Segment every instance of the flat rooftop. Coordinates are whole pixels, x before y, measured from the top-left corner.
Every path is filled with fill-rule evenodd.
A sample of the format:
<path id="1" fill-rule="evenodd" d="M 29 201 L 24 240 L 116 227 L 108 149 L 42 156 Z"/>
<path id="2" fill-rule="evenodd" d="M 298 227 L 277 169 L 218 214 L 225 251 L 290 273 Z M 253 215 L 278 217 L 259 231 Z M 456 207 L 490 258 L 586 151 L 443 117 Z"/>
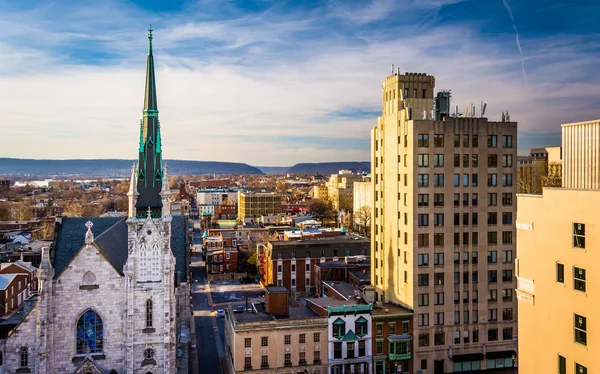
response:
<path id="1" fill-rule="evenodd" d="M 266 312 L 264 304 L 260 303 L 251 304 L 256 311 L 256 313 L 246 311 L 242 313 L 230 313 L 230 314 L 237 324 L 254 323 L 272 323 L 277 324 L 277 322 L 281 321 L 290 322 L 288 321 L 299 320 L 324 319 L 306 306 L 292 307 L 289 308 L 289 316 L 275 316 Z"/>
<path id="2" fill-rule="evenodd" d="M 391 315 L 398 314 L 414 314 L 414 312 L 409 309 L 395 304 L 387 303 L 382 303 L 381 307 L 373 308 L 372 313 L 373 316 Z"/>
<path id="3" fill-rule="evenodd" d="M 323 281 L 323 284 L 327 286 L 336 292 L 341 296 L 347 299 L 353 299 L 355 295 L 355 288 L 347 282 L 341 281 Z"/>
<path id="4" fill-rule="evenodd" d="M 370 240 L 352 236 L 341 236 L 339 237 L 327 237 L 320 239 L 314 239 L 298 241 L 269 241 L 269 245 L 270 244 L 275 248 L 297 247 L 314 246 L 334 246 L 339 244 L 343 244 L 356 243 L 356 245 L 364 244 L 370 246 Z"/>

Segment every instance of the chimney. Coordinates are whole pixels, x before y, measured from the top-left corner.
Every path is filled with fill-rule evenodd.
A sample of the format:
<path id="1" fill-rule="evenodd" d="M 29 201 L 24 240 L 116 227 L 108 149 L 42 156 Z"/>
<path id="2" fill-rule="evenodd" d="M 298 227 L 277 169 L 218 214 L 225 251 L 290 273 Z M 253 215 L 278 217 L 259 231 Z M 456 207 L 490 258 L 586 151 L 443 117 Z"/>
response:
<path id="1" fill-rule="evenodd" d="M 288 292 L 286 288 L 282 286 L 268 286 L 265 291 L 265 304 L 266 312 L 271 314 L 274 316 L 289 316 L 289 299 Z"/>

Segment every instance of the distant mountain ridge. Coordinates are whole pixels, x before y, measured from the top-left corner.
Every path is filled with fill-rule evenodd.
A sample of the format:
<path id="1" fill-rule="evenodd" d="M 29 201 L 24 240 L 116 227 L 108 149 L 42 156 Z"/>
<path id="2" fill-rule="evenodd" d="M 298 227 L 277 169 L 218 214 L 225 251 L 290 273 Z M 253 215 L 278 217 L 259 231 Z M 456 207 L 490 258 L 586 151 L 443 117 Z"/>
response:
<path id="1" fill-rule="evenodd" d="M 340 170 L 350 170 L 355 173 L 365 172 L 369 173 L 371 169 L 371 165 L 370 162 L 362 161 L 364 162 L 334 162 L 312 163 L 299 163 L 289 168 L 286 173 L 295 174 L 336 174 Z"/>
<path id="2" fill-rule="evenodd" d="M 73 175 L 103 177 L 129 177 L 134 160 L 112 159 L 83 159 L 49 160 L 22 159 L 10 158 L 0 158 L 0 174 L 31 174 L 51 176 L 56 175 Z M 208 161 L 164 160 L 168 166 L 170 175 L 230 174 L 264 174 L 257 168 L 243 163 Z"/>

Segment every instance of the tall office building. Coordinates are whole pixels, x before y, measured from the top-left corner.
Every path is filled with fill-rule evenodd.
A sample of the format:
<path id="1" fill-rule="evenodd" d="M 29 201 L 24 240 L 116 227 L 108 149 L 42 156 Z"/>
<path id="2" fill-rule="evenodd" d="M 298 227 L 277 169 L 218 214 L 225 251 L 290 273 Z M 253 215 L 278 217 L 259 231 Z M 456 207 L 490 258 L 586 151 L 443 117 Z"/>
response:
<path id="1" fill-rule="evenodd" d="M 600 272 L 600 248 L 597 240 L 600 236 L 596 206 L 600 206 L 600 185 L 597 180 L 600 173 L 600 144 L 599 139 L 600 121 L 563 125 L 564 173 L 563 188 L 544 188 L 541 195 L 518 195 L 517 236 L 518 240 L 517 273 L 517 297 L 519 301 L 519 358 L 521 370 L 526 373 L 584 374 L 598 372 L 600 368 L 600 345 L 595 338 L 600 329 L 596 323 L 600 318 L 598 307 L 600 298 L 600 281 L 596 275 Z"/>
<path id="2" fill-rule="evenodd" d="M 378 301 L 396 303 L 414 310 L 414 367 L 411 372 L 430 374 L 485 370 L 502 367 L 512 367 L 512 357 L 516 350 L 516 299 L 513 295 L 514 282 L 514 229 L 516 180 L 517 128 L 516 122 L 492 122 L 485 118 L 475 118 L 472 113 L 458 116 L 433 109 L 435 78 L 426 74 L 397 72 L 387 77 L 382 85 L 382 115 L 372 133 L 372 176 L 374 192 L 371 255 L 373 266 L 371 274 Z M 449 109 L 449 102 L 439 103 L 451 97 L 442 95 L 436 106 Z"/>

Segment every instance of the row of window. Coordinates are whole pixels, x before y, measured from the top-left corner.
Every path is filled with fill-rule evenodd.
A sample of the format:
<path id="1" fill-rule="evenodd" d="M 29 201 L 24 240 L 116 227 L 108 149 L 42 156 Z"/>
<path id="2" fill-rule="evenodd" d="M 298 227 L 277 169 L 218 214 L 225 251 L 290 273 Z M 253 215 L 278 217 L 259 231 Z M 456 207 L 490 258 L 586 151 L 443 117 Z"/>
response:
<path id="1" fill-rule="evenodd" d="M 473 290 L 470 298 L 469 291 L 463 291 L 462 296 L 462 300 L 463 304 L 469 304 L 470 302 L 477 303 L 479 302 L 478 297 L 478 290 Z M 430 293 L 423 293 L 417 295 L 417 304 L 421 307 L 430 305 Z M 433 292 L 433 305 L 437 306 L 445 304 L 445 296 L 444 292 Z M 502 290 L 502 302 L 513 302 L 513 290 L 509 288 Z M 497 289 L 488 290 L 488 302 L 498 302 Z M 460 291 L 454 291 L 454 304 L 457 305 L 461 303 L 461 295 Z M 473 322 L 477 321 L 476 315 L 477 311 L 474 311 L 473 318 Z M 464 317 L 465 321 L 468 321 L 468 317 Z M 443 322 L 435 323 L 438 324 L 443 324 Z"/>
<path id="2" fill-rule="evenodd" d="M 586 269 L 579 267 L 573 267 L 573 286 L 574 290 L 580 291 L 582 292 L 586 292 Z M 556 263 L 556 278 L 558 283 L 565 284 L 564 264 L 560 263 Z"/>
<path id="3" fill-rule="evenodd" d="M 461 154 L 453 154 L 453 166 L 456 168 L 460 167 L 467 168 L 470 166 L 474 168 L 478 167 L 479 155 L 477 154 Z M 417 167 L 430 167 L 430 155 L 426 153 L 417 154 Z M 445 167 L 445 154 L 433 154 L 433 167 Z M 487 154 L 487 167 L 498 167 L 498 154 Z M 502 154 L 502 167 L 513 167 L 513 154 Z M 408 166 L 408 161 L 406 157 L 404 166 Z M 400 163 L 400 154 L 398 157 Z"/>
<path id="4" fill-rule="evenodd" d="M 453 193 L 453 202 L 454 206 L 460 206 L 462 201 L 462 206 L 469 206 L 469 202 L 474 207 L 478 207 L 478 193 L 463 193 L 461 198 L 461 193 Z M 417 194 L 417 207 L 429 207 L 430 194 Z M 442 193 L 433 193 L 433 207 L 444 207 L 445 195 Z M 502 193 L 502 206 L 512 206 L 512 193 Z M 497 206 L 498 197 L 498 193 L 488 193 L 488 206 Z M 407 198 L 405 193 L 404 203 L 407 205 Z"/>
<path id="5" fill-rule="evenodd" d="M 428 227 L 430 214 L 428 212 L 423 214 L 418 214 L 417 219 L 418 217 L 417 223 L 419 227 Z M 433 226 L 440 227 L 444 226 L 444 213 L 433 213 Z M 498 225 L 498 212 L 488 212 L 487 219 L 487 225 Z M 502 212 L 502 225 L 512 225 L 512 212 Z M 478 213 L 474 211 L 471 215 L 470 225 L 474 226 L 478 226 Z M 461 226 L 461 213 L 454 213 L 454 226 Z M 469 213 L 462 213 L 462 226 L 469 226 Z"/>
<path id="6" fill-rule="evenodd" d="M 422 233 L 417 235 L 418 247 L 430 247 L 429 233 Z M 487 234 L 487 245 L 498 245 L 498 233 L 494 231 L 489 231 Z M 513 235 L 512 231 L 502 231 L 502 244 L 512 244 L 513 240 Z M 434 242 L 434 246 L 444 246 L 444 233 L 433 233 Z M 471 245 L 478 245 L 478 232 L 471 232 Z M 460 233 L 454 233 L 454 245 L 460 245 Z M 469 233 L 462 233 L 463 240 L 463 244 L 468 245 Z"/>
<path id="7" fill-rule="evenodd" d="M 469 272 L 463 272 L 462 279 L 462 284 L 469 284 L 469 278 L 470 278 L 474 284 L 478 283 L 478 271 L 473 271 L 469 277 Z M 430 285 L 429 280 L 429 274 L 427 273 L 417 274 L 417 285 L 421 287 L 426 287 Z M 441 272 L 437 272 L 433 274 L 433 286 L 440 286 L 445 284 L 445 273 Z M 502 270 L 502 282 L 507 283 L 513 281 L 513 276 L 512 269 Z M 498 281 L 498 270 L 488 270 L 488 284 L 497 283 Z M 461 272 L 454 272 L 454 284 L 461 284 Z"/>
<path id="8" fill-rule="evenodd" d="M 454 344 L 467 343 L 471 342 L 475 343 L 479 342 L 479 331 L 477 330 L 469 331 L 467 330 L 462 333 L 462 342 L 460 331 L 453 332 Z M 434 333 L 434 340 L 433 344 L 437 346 L 451 344 L 446 341 L 446 332 L 440 332 L 438 333 Z M 430 333 L 421 333 L 418 337 L 418 347 L 425 347 L 430 346 Z M 513 340 L 513 327 L 506 327 L 502 329 L 502 340 Z M 498 335 L 499 329 L 494 328 L 492 329 L 488 329 L 488 337 L 487 341 L 498 341 Z"/>
<path id="9" fill-rule="evenodd" d="M 430 253 L 419 253 L 417 257 L 419 267 L 425 267 L 429 266 Z M 433 253 L 433 266 L 443 266 L 445 263 L 445 253 Z M 513 255 L 512 250 L 502 250 L 502 263 L 512 263 L 513 259 Z M 487 262 L 489 264 L 497 263 L 497 251 L 488 251 Z M 454 252 L 453 262 L 455 266 L 460 264 L 460 252 Z M 469 252 L 464 251 L 462 256 L 463 258 L 463 264 L 469 264 Z M 478 252 L 474 251 L 472 253 L 472 264 L 478 264 Z M 585 282 L 585 270 L 583 270 L 583 282 Z M 582 289 L 585 291 L 585 284 Z M 562 283 L 564 283 L 564 276 Z"/>
<path id="10" fill-rule="evenodd" d="M 567 374 L 567 361 L 565 357 L 561 355 L 558 355 L 558 374 Z M 584 366 L 576 362 L 575 363 L 575 374 L 587 374 L 587 367 Z"/>
<path id="11" fill-rule="evenodd" d="M 364 357 L 367 355 L 366 348 L 366 342 L 363 340 L 359 340 L 357 343 L 353 342 L 346 342 L 346 357 L 343 357 L 342 352 L 342 342 L 336 342 L 332 345 L 334 345 L 334 359 L 348 358 L 349 359 L 359 357 Z M 358 346 L 358 352 L 356 352 L 355 346 Z"/>
<path id="12" fill-rule="evenodd" d="M 474 134 L 470 136 L 467 134 L 459 135 L 461 134 L 454 134 L 454 147 L 458 147 L 469 148 L 469 140 L 471 140 L 471 147 L 477 148 L 479 139 L 478 135 Z M 417 135 L 418 147 L 429 147 L 429 139 L 430 135 L 421 133 Z M 433 134 L 433 141 L 434 147 L 444 147 L 444 142 L 445 138 L 444 134 Z M 513 148 L 513 135 L 502 135 L 502 148 Z M 497 148 L 498 135 L 487 135 L 487 148 Z"/>
<path id="13" fill-rule="evenodd" d="M 269 337 L 264 335 L 261 339 L 261 347 L 268 347 L 269 341 Z M 244 344 L 245 348 L 252 348 L 252 338 L 245 338 Z M 313 343 L 320 343 L 320 333 L 316 332 L 317 333 L 313 333 Z M 299 344 L 305 344 L 306 340 L 306 334 L 300 334 L 298 337 Z M 284 343 L 287 345 L 291 344 L 291 335 L 284 335 Z"/>
<path id="14" fill-rule="evenodd" d="M 471 174 L 471 178 L 469 180 L 469 174 L 462 174 L 462 187 L 468 187 L 470 182 L 473 187 L 478 186 L 478 174 Z M 429 174 L 417 174 L 417 183 L 418 187 L 429 187 Z M 511 187 L 513 184 L 513 173 L 502 174 L 502 187 Z M 433 174 L 433 187 L 444 187 L 444 174 Z M 487 180 L 487 187 L 497 187 L 498 185 L 497 173 L 489 173 Z M 453 187 L 461 187 L 461 174 L 453 174 Z"/>
<path id="15" fill-rule="evenodd" d="M 409 321 L 403 321 L 402 324 L 402 330 L 400 331 L 396 331 L 396 322 L 389 322 L 387 323 L 388 327 L 388 335 L 395 335 L 396 333 L 409 334 Z M 376 336 L 383 336 L 383 332 L 384 322 L 377 322 L 376 325 Z"/>
<path id="16" fill-rule="evenodd" d="M 261 369 L 269 369 L 269 355 L 261 355 Z M 308 365 L 306 358 L 306 352 L 299 352 L 298 366 L 303 366 Z M 245 357 L 244 362 L 244 370 L 246 371 L 253 370 L 252 361 L 252 357 Z M 284 367 L 291 367 L 292 365 L 291 353 L 284 353 Z M 313 353 L 313 360 L 312 364 L 316 365 L 321 363 L 320 355 L 320 351 L 316 350 Z"/>

